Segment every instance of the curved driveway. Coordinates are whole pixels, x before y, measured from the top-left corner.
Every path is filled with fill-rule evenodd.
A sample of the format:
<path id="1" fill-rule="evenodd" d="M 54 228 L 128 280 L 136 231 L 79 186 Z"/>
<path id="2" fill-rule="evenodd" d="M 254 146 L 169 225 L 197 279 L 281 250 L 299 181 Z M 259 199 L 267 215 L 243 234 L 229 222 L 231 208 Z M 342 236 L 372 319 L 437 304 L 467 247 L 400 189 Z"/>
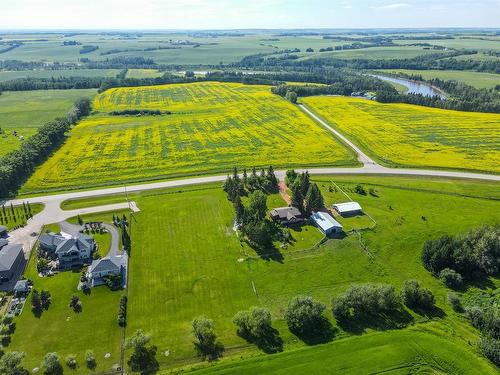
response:
<path id="1" fill-rule="evenodd" d="M 30 220 L 26 226 L 10 233 L 11 242 L 24 244 L 25 252 L 29 252 L 36 239 L 28 235 L 33 232 L 39 232 L 43 225 L 62 221 L 68 218 L 89 213 L 111 211 L 130 208 L 134 211 L 139 210 L 134 202 L 116 204 L 65 211 L 60 208 L 60 204 L 65 200 L 91 197 L 104 196 L 164 188 L 177 187 L 215 182 L 223 182 L 227 175 L 216 175 L 190 178 L 135 185 L 124 187 L 117 187 L 85 191 L 81 191 L 20 199 L 9 201 L 5 205 L 19 205 L 23 202 L 40 203 L 45 205 L 44 209 Z M 322 119 L 304 106 L 299 104 L 299 108 L 354 150 L 358 155 L 357 159 L 364 166 L 357 168 L 311 168 L 306 170 L 312 175 L 331 174 L 357 174 L 422 176 L 471 179 L 495 181 L 500 182 L 500 175 L 440 170 L 408 169 L 390 168 L 379 165 L 346 137 L 334 129 Z M 284 180 L 286 170 L 280 170 L 275 172 L 279 179 Z M 297 169 L 299 172 L 307 169 Z"/>

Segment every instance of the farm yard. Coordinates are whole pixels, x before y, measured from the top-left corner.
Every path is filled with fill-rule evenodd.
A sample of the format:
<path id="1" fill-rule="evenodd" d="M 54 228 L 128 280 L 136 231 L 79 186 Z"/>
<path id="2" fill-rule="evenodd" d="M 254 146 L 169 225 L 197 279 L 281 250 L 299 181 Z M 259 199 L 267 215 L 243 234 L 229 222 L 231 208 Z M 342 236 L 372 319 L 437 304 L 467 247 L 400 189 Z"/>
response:
<path id="1" fill-rule="evenodd" d="M 15 92 L 5 92 L 0 95 L 0 157 L 17 148 L 22 141 L 21 137 L 26 139 L 35 133 L 38 127 L 57 118 L 55 117 L 64 116 L 71 109 L 75 100 L 82 97 L 92 97 L 97 91 L 89 88 L 88 90 L 47 90 Z M 12 135 L 15 130 L 17 136 Z"/>
<path id="2" fill-rule="evenodd" d="M 472 113 L 438 109 L 404 104 L 383 104 L 368 100 L 345 97 L 308 97 L 300 99 L 301 101 L 359 145 L 367 152 L 378 160 L 390 166 L 447 168 L 452 169 L 462 169 L 500 173 L 500 114 Z"/>
<path id="3" fill-rule="evenodd" d="M 283 340 L 285 353 L 277 356 L 276 360 L 297 349 L 306 356 L 323 356 L 330 346 L 337 355 L 341 355 L 344 345 L 365 348 L 365 343 L 405 339 L 410 332 L 416 345 L 398 346 L 397 355 L 380 367 L 389 366 L 398 358 L 407 365 L 411 363 L 419 369 L 432 368 L 446 369 L 455 366 L 466 372 L 495 373 L 494 369 L 466 343 L 477 339 L 476 332 L 450 308 L 446 301 L 448 289 L 422 267 L 420 255 L 424 240 L 446 234 L 456 234 L 477 226 L 496 223 L 500 196 L 495 183 L 437 179 L 425 180 L 417 178 L 343 176 L 311 178 L 319 185 L 328 206 L 339 199 L 338 192 L 330 190 L 332 180 L 361 204 L 377 222 L 377 227 L 358 236 L 354 234 L 342 239 L 330 240 L 318 248 L 311 247 L 321 237 L 317 228 L 307 225 L 300 231 L 291 231 L 295 241 L 292 247 L 280 250 L 282 261 L 263 260 L 247 244 L 241 244 L 232 229 L 233 210 L 219 184 L 206 185 L 192 188 L 162 190 L 130 194 L 142 209 L 132 217 L 132 245 L 129 276 L 127 336 L 140 328 L 152 334 L 154 344 L 158 346 L 157 358 L 162 368 L 178 368 L 191 369 L 199 366 L 192 342 L 190 321 L 201 313 L 215 320 L 216 332 L 227 350 L 220 366 L 240 358 L 253 357 L 259 353 L 258 349 L 237 336 L 231 319 L 237 311 L 256 305 L 270 308 L 274 325 Z M 324 314 L 333 325 L 334 335 L 330 344 L 303 352 L 305 343 L 289 332 L 282 315 L 290 298 L 298 294 L 310 294 L 330 307 L 330 299 L 353 283 L 371 282 L 390 283 L 399 289 L 405 280 L 414 278 L 432 290 L 442 314 L 432 319 L 409 310 L 411 328 L 374 334 L 384 328 L 369 325 L 364 328 L 361 337 L 336 325 L 329 310 Z M 452 342 L 470 361 L 453 364 L 451 353 L 436 344 L 443 339 Z M 356 184 L 362 184 L 366 190 L 373 189 L 377 195 L 361 195 L 353 193 Z M 280 204 L 278 195 L 271 195 L 268 200 L 268 208 Z M 439 365 L 427 362 L 434 356 L 440 357 Z M 91 216 L 93 220 L 106 219 L 109 214 Z M 377 361 L 376 353 L 370 353 L 367 361 Z M 359 368 L 354 362 L 349 365 L 353 374 Z M 487 288 L 496 288 L 499 280 L 491 279 L 493 285 Z M 251 359 L 248 366 L 260 366 Z M 426 349 L 425 355 L 419 350 L 420 345 Z M 98 198 L 100 205 L 105 198 Z"/>
<path id="4" fill-rule="evenodd" d="M 39 168 L 22 189 L 22 194 L 45 190 L 59 190 L 176 177 L 195 174 L 226 172 L 235 166 L 264 167 L 271 164 L 277 167 L 327 165 L 348 166 L 357 164 L 353 153 L 347 149 L 328 132 L 289 102 L 270 93 L 269 87 L 205 82 L 204 83 L 111 89 L 95 97 L 93 109 L 99 113 L 83 120 L 73 129 L 68 140 L 52 157 Z M 120 111 L 127 109 L 140 109 L 172 111 L 171 115 L 151 116 L 114 116 L 105 112 Z"/>

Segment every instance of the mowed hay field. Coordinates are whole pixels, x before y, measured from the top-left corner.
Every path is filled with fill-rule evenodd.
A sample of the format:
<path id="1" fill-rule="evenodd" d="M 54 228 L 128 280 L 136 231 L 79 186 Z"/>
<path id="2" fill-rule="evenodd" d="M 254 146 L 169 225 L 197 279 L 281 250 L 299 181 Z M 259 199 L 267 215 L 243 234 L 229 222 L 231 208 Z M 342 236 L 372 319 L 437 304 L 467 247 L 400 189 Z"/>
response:
<path id="1" fill-rule="evenodd" d="M 349 176 L 312 177 L 320 186 L 327 206 L 336 201 L 338 194 L 330 190 L 331 180 L 350 193 L 358 183 L 376 190 L 379 197 L 352 195 L 378 223 L 377 229 L 362 233 L 363 249 L 356 234 L 330 241 L 317 249 L 311 249 L 311 240 L 320 233 L 310 225 L 291 233 L 296 243 L 292 248 L 278 250 L 283 256 L 281 261 L 259 259 L 254 250 L 240 244 L 233 230 L 233 208 L 218 184 L 189 188 L 144 192 L 129 195 L 142 210 L 132 218 L 132 247 L 129 273 L 127 337 L 140 328 L 152 334 L 152 342 L 159 347 L 157 358 L 162 367 L 178 367 L 199 362 L 192 343 L 191 320 L 203 314 L 214 320 L 217 334 L 226 348 L 225 358 L 235 364 L 241 357 L 253 356 L 259 352 L 257 348 L 238 337 L 232 318 L 237 311 L 263 305 L 271 310 L 275 327 L 284 341 L 284 352 L 302 348 L 306 345 L 289 331 L 283 317 L 289 299 L 298 294 L 310 294 L 327 305 L 325 315 L 335 327 L 332 345 L 350 346 L 352 350 L 367 350 L 357 339 L 360 332 L 345 331 L 336 326 L 329 308 L 332 297 L 344 291 L 353 283 L 375 282 L 390 283 L 399 290 L 405 279 L 417 279 L 435 294 L 437 305 L 444 313 L 431 319 L 408 310 L 414 328 L 399 331 L 387 330 L 382 338 L 375 340 L 377 351 L 387 351 L 387 357 L 370 353 L 372 360 L 364 363 L 371 368 L 392 368 L 400 357 L 400 366 L 425 368 L 427 360 L 445 370 L 456 366 L 457 371 L 493 374 L 496 370 L 467 342 L 476 343 L 477 333 L 465 319 L 453 312 L 447 301 L 448 289 L 422 267 L 420 256 L 425 239 L 437 237 L 446 233 L 455 234 L 483 224 L 498 222 L 499 194 L 496 183 L 436 179 L 426 180 L 415 178 Z M 364 327 L 362 334 L 370 343 L 369 334 L 384 329 L 375 324 Z M 411 339 L 413 344 L 399 348 L 389 343 L 399 338 Z M 456 345 L 457 349 L 441 350 L 438 337 Z M 284 204 L 271 195 L 268 208 Z M 464 358 L 460 353 L 466 352 L 468 360 L 455 363 L 456 359 L 450 352 Z M 419 346 L 427 342 L 424 349 L 431 352 L 423 358 Z M 487 291 L 498 286 L 498 280 L 492 279 Z M 105 214 L 95 220 L 106 219 L 110 214 Z M 355 369 L 355 361 L 348 365 Z M 334 355 L 325 353 L 318 357 Z"/>
<path id="2" fill-rule="evenodd" d="M 438 109 L 404 104 L 383 104 L 368 100 L 345 97 L 308 97 L 300 100 L 305 104 L 380 161 L 391 166 L 428 167 L 456 169 L 500 173 L 500 115 L 496 114 L 464 112 Z"/>
<path id="3" fill-rule="evenodd" d="M 280 97 L 271 94 L 269 87 L 206 82 L 202 83 L 111 89 L 96 97 L 94 101 L 94 110 L 100 112 L 85 119 L 73 129 L 68 140 L 47 162 L 38 169 L 23 188 L 24 193 L 46 190 L 66 189 L 149 180 L 197 174 L 230 171 L 234 166 L 245 167 L 272 165 L 276 167 L 328 165 L 344 166 L 357 164 L 353 153 L 342 145 L 327 131 L 312 120 L 295 106 Z M 155 109 L 172 111 L 172 115 L 152 116 L 112 116 L 105 112 L 126 109 Z"/>
<path id="4" fill-rule="evenodd" d="M 53 120 L 57 117 L 63 117 L 72 107 L 75 100 L 81 97 L 92 97 L 97 91 L 89 88 L 88 90 L 45 90 L 14 92 L 5 92 L 0 95 L 0 127 L 3 132 L 0 136 L 0 157 L 17 148 L 22 143 L 21 136 L 26 139 L 35 133 L 38 127 Z M 13 131 L 17 131 L 17 136 L 13 136 Z"/>

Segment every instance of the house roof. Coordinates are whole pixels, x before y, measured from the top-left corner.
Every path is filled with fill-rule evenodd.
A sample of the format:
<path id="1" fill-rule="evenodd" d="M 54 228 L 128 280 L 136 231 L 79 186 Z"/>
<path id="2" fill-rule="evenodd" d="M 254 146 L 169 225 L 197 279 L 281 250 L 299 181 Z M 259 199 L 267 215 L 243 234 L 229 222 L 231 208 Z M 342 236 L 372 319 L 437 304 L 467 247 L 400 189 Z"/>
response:
<path id="1" fill-rule="evenodd" d="M 8 244 L 8 240 L 6 239 L 0 238 L 0 249 Z"/>
<path id="2" fill-rule="evenodd" d="M 89 269 L 89 272 L 92 273 L 110 271 L 119 272 L 121 268 L 121 258 L 119 258 L 115 256 L 110 256 L 112 257 L 106 257 L 99 259 L 93 261 Z"/>
<path id="3" fill-rule="evenodd" d="M 295 207 L 289 206 L 291 207 L 282 207 L 271 210 L 271 216 L 275 217 L 279 217 L 281 219 L 285 219 L 289 220 L 301 216 L 301 212 Z"/>
<path id="4" fill-rule="evenodd" d="M 362 209 L 358 202 L 346 202 L 344 203 L 338 203 L 333 205 L 334 208 L 340 213 L 350 212 L 357 211 L 361 211 Z"/>
<path id="5" fill-rule="evenodd" d="M 2 248 L 0 252 L 0 271 L 9 271 L 12 267 L 18 257 L 20 253 L 22 253 L 23 249 L 22 245 L 18 244 L 10 244 Z"/>
<path id="6" fill-rule="evenodd" d="M 48 234 L 44 234 L 39 237 L 39 242 L 42 246 L 47 247 L 56 247 L 67 239 L 62 236 L 54 233 L 50 233 Z"/>
<path id="7" fill-rule="evenodd" d="M 29 290 L 29 285 L 28 280 L 20 280 L 18 281 L 17 281 L 14 287 L 14 291 L 22 292 L 25 291 Z"/>
<path id="8" fill-rule="evenodd" d="M 69 239 L 66 239 L 57 246 L 55 253 L 59 255 L 67 254 L 73 251 L 81 252 L 82 251 L 92 251 L 91 237 L 85 236 L 80 235 Z"/>
<path id="9" fill-rule="evenodd" d="M 312 214 L 311 219 L 325 232 L 326 232 L 333 228 L 342 228 L 342 225 L 333 218 L 330 214 L 323 212 L 317 212 Z"/>

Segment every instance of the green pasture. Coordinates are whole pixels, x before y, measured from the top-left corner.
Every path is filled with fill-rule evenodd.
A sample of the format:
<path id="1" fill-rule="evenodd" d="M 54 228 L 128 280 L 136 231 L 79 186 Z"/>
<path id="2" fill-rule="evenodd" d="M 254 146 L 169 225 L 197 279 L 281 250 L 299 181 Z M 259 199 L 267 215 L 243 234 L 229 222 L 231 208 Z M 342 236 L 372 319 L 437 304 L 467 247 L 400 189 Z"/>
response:
<path id="1" fill-rule="evenodd" d="M 343 359 L 349 351 L 366 352 L 366 366 L 374 370 L 390 369 L 399 364 L 405 372 L 413 363 L 417 369 L 447 372 L 454 369 L 466 372 L 472 368 L 480 373 L 495 373 L 493 368 L 469 343 L 477 341 L 477 333 L 465 320 L 452 311 L 447 302 L 447 288 L 424 269 L 419 258 L 424 240 L 446 234 L 456 234 L 480 225 L 498 223 L 499 195 L 496 183 L 440 179 L 356 176 L 313 176 L 312 180 L 320 186 L 328 206 L 346 198 L 331 188 L 333 181 L 363 208 L 377 223 L 376 228 L 339 239 L 330 240 L 318 248 L 311 246 L 321 235 L 315 227 L 307 226 L 291 233 L 296 242 L 291 247 L 274 249 L 272 260 L 264 260 L 246 245 L 241 245 L 232 228 L 233 209 L 218 184 L 186 188 L 153 191 L 130 194 L 130 198 L 137 202 L 141 210 L 131 217 L 133 243 L 131 257 L 127 335 L 140 328 L 152 334 L 154 344 L 158 346 L 157 358 L 162 368 L 169 369 L 182 367 L 185 371 L 199 366 L 192 343 L 190 321 L 201 313 L 214 319 L 217 334 L 226 347 L 226 359 L 222 359 L 220 372 L 245 371 L 250 372 L 269 369 L 271 373 L 280 366 L 291 371 L 302 362 L 316 361 L 316 371 L 320 372 L 329 366 L 318 359 L 336 355 Z M 399 289 L 405 280 L 415 278 L 434 292 L 440 315 L 421 315 L 409 310 L 410 329 L 387 331 L 375 322 L 364 327 L 361 336 L 337 327 L 328 310 L 325 315 L 333 325 L 335 333 L 332 343 L 312 349 L 306 349 L 303 342 L 289 332 L 283 319 L 284 310 L 290 298 L 298 294 L 309 294 L 329 305 L 332 297 L 348 288 L 352 283 L 373 282 L 390 283 Z M 284 341 L 285 353 L 268 358 L 236 335 L 231 318 L 238 311 L 254 305 L 269 307 L 272 312 L 274 323 Z M 358 183 L 374 194 L 360 195 L 355 193 L 354 188 Z M 269 208 L 284 204 L 278 196 L 270 196 Z M 359 363 L 353 359 L 345 366 L 352 373 L 356 373 Z M 367 348 L 376 343 L 377 349 L 388 352 L 383 355 Z M 107 219 L 109 214 L 93 215 L 94 219 Z M 287 355 L 293 355 L 297 362 L 286 360 Z M 442 348 L 441 339 L 451 344 Z M 494 288 L 498 287 L 498 280 L 492 279 Z M 238 359 L 256 357 L 245 362 Z M 169 356 L 162 355 L 168 350 Z"/>
<path id="2" fill-rule="evenodd" d="M 242 360 L 229 359 L 205 368 L 195 369 L 194 374 L 283 374 L 298 373 L 321 374 L 326 372 L 347 374 L 374 373 L 386 373 L 397 375 L 412 373 L 435 374 L 453 374 L 457 373 L 478 374 L 496 374 L 496 369 L 481 358 L 479 354 L 462 344 L 441 336 L 439 332 L 433 332 L 427 328 L 413 327 L 404 331 L 392 331 L 351 337 L 315 347 L 306 347 L 274 355 L 270 357 L 255 357 Z M 438 326 L 430 322 L 429 326 Z"/>
<path id="3" fill-rule="evenodd" d="M 0 96 L 0 127 L 2 131 L 0 135 L 0 156 L 19 147 L 22 141 L 21 136 L 25 140 L 35 133 L 38 127 L 59 117 L 64 116 L 71 108 L 76 99 L 83 97 L 92 97 L 97 91 L 89 88 L 89 90 L 47 90 L 12 92 L 3 92 Z M 17 136 L 14 136 L 13 131 L 17 131 Z"/>
<path id="4" fill-rule="evenodd" d="M 119 69 L 66 69 L 62 70 L 35 70 L 13 71 L 0 71 L 0 82 L 24 78 L 43 78 L 45 79 L 65 77 L 115 77 L 119 73 Z"/>

